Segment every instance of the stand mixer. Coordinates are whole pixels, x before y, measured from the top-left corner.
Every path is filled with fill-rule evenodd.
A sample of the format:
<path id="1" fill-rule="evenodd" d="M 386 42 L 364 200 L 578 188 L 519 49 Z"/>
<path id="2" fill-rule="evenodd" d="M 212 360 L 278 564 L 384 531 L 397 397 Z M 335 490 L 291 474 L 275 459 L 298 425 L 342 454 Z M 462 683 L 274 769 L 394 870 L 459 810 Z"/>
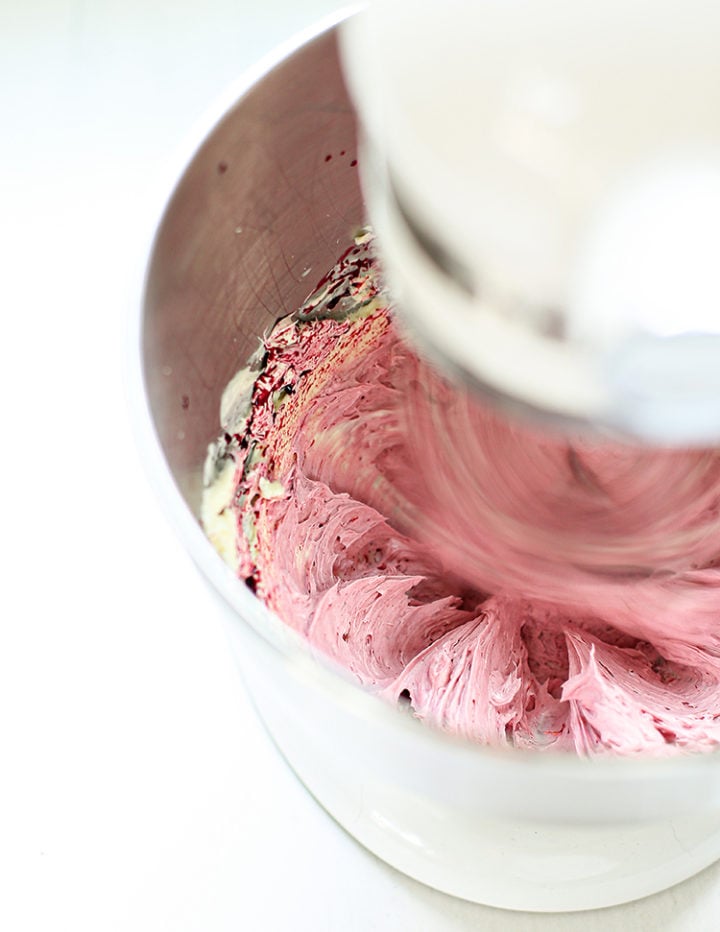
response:
<path id="1" fill-rule="evenodd" d="M 511 909 L 578 910 L 620 903 L 661 890 L 697 872 L 720 857 L 720 758 L 716 752 L 661 759 L 539 754 L 477 746 L 426 727 L 345 679 L 312 654 L 223 563 L 198 524 L 203 468 L 222 390 L 281 310 L 298 309 L 308 292 L 307 271 L 327 270 L 368 207 L 400 305 L 441 365 L 488 391 L 502 409 L 530 411 L 541 434 L 568 437 L 579 428 L 609 442 L 634 430 L 644 451 L 716 439 L 712 322 L 701 318 L 713 305 L 714 171 L 711 108 L 713 25 L 720 15 L 691 1 L 680 24 L 668 3 L 635 3 L 631 12 L 610 1 L 591 9 L 586 3 L 410 4 L 391 0 L 345 22 L 329 21 L 285 47 L 233 89 L 173 185 L 149 260 L 142 314 L 138 316 L 137 406 L 143 457 L 181 540 L 209 583 L 258 713 L 289 764 L 322 806 L 360 843 L 408 876 L 455 896 Z M 655 330 L 608 299 L 622 287 L 629 306 L 649 309 L 666 296 L 668 314 L 682 297 L 676 330 L 657 318 Z M 361 158 L 366 199 L 357 187 L 354 111 L 337 61 L 339 36 L 366 134 Z M 642 105 L 670 99 L 675 146 L 654 145 L 663 135 Z M 550 172 L 563 139 L 577 142 L 555 166 L 554 186 L 522 162 L 532 156 Z M 624 243 L 644 230 L 645 259 L 623 267 Z M 479 118 L 471 128 L 457 88 L 472 88 Z M 602 107 L 578 131 L 585 92 Z M 677 370 L 665 396 L 665 349 Z M 658 164 L 630 188 L 629 171 Z M 480 95 L 477 73 L 485 68 L 490 88 Z M 648 302 L 636 301 L 631 287 L 647 287 Z M 642 78 L 634 99 L 619 90 Z M 639 112 L 644 135 L 627 133 Z M 622 359 L 642 359 L 642 349 L 650 362 L 622 367 Z M 667 63 L 682 62 L 682 86 Z M 554 93 L 565 74 L 570 94 Z M 462 66 L 466 83 L 449 79 Z M 618 49 L 609 40 L 632 34 Z M 655 224 L 657 211 L 674 223 Z M 626 275 L 610 275 L 614 261 Z"/>
<path id="2" fill-rule="evenodd" d="M 720 244 L 720 119 L 718 112 L 720 9 L 697 0 L 679 6 L 672 0 L 532 0 L 450 0 L 446 2 L 376 0 L 346 24 L 342 37 L 346 73 L 364 132 L 363 185 L 386 271 L 412 334 L 443 368 L 473 386 L 502 408 L 525 412 L 563 431 L 590 430 L 602 437 L 624 436 L 659 445 L 688 446 L 716 443 L 720 434 L 720 277 L 717 273 L 717 249 Z"/>

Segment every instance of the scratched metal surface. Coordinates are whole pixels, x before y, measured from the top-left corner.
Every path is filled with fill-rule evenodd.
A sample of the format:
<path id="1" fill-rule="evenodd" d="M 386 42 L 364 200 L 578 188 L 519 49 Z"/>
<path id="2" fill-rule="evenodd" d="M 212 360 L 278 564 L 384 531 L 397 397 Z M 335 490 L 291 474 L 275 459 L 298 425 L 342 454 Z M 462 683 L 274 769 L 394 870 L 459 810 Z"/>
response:
<path id="1" fill-rule="evenodd" d="M 335 29 L 296 52 L 262 79 L 232 108 L 202 144 L 177 187 L 161 223 L 149 267 L 144 311 L 144 367 L 149 400 L 159 437 L 178 487 L 195 514 L 199 511 L 202 465 L 208 443 L 219 430 L 219 401 L 224 386 L 257 346 L 257 339 L 275 319 L 296 309 L 346 246 L 364 217 L 357 173 L 355 120 L 339 67 Z"/>

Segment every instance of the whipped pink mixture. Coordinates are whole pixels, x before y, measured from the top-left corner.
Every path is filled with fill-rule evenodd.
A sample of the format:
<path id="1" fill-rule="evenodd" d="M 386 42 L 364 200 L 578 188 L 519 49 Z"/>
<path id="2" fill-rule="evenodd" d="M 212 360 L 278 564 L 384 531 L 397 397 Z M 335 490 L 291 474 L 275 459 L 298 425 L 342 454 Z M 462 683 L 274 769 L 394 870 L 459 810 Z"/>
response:
<path id="1" fill-rule="evenodd" d="M 278 322 L 249 366 L 232 381 L 223 403 L 223 436 L 210 449 L 204 510 L 205 529 L 240 575 L 281 618 L 370 689 L 409 705 L 416 717 L 483 743 L 573 750 L 579 753 L 665 754 L 710 749 L 720 743 L 720 547 L 720 457 L 716 451 L 657 451 L 542 434 L 501 417 L 469 395 L 451 387 L 403 342 L 379 283 L 367 241 L 352 248 L 299 312 Z"/>

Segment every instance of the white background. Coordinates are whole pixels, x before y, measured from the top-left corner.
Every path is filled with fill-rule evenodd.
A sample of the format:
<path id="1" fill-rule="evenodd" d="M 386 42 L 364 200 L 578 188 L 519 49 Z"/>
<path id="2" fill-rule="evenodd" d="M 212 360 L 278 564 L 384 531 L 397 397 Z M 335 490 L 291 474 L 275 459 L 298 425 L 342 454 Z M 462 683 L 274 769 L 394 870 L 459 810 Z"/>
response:
<path id="1" fill-rule="evenodd" d="M 149 236 L 161 209 L 175 153 L 194 123 L 229 82 L 274 45 L 335 7 L 333 0 L 53 0 L 0 0 L 0 291 L 3 318 L 0 363 L 3 432 L 1 525 L 3 554 L 0 661 L 0 928 L 4 930 L 198 930 L 444 930 L 715 929 L 720 915 L 720 866 L 660 896 L 629 906 L 581 916 L 533 916 L 505 913 L 449 899 L 400 876 L 360 849 L 313 803 L 287 769 L 252 716 L 208 594 L 156 506 L 135 451 L 127 412 L 125 356 L 129 316 L 135 314 Z"/>

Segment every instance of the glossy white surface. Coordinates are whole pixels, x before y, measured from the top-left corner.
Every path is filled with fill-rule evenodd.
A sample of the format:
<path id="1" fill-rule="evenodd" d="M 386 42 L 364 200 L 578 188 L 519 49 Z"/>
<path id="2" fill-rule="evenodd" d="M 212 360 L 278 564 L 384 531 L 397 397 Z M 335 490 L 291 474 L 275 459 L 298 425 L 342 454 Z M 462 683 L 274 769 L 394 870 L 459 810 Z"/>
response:
<path id="1" fill-rule="evenodd" d="M 386 271 L 412 324 L 446 361 L 508 399 L 563 419 L 569 416 L 669 444 L 715 442 L 720 434 L 720 407 L 717 402 L 718 284 L 714 254 L 720 226 L 720 123 L 712 90 L 718 83 L 719 10 L 703 0 L 689 0 L 681 7 L 673 0 L 533 0 L 444 0 L 419 4 L 414 0 L 370 0 L 367 16 L 357 18 L 346 45 L 353 87 L 369 140 L 373 170 L 363 174 Z M 667 339 L 700 333 L 703 340 Z"/>
<path id="2" fill-rule="evenodd" d="M 359 848 L 320 810 L 292 776 L 263 732 L 240 686 L 212 600 L 157 508 L 135 453 L 126 412 L 123 363 L 127 316 L 137 297 L 147 241 L 164 197 L 167 166 L 188 128 L 230 81 L 266 50 L 335 5 L 315 0 L 302 4 L 268 0 L 261 7 L 238 1 L 139 3 L 32 0 L 16 12 L 0 9 L 0 83 L 3 291 L 5 338 L 0 344 L 0 372 L 5 430 L 3 531 L 5 569 L 0 617 L 0 877 L 0 928 L 16 930 L 270 930 L 541 930 L 714 929 L 720 904 L 720 868 L 715 867 L 671 891 L 633 905 L 580 916 L 527 916 L 478 907 L 437 894 L 387 868 Z"/>

